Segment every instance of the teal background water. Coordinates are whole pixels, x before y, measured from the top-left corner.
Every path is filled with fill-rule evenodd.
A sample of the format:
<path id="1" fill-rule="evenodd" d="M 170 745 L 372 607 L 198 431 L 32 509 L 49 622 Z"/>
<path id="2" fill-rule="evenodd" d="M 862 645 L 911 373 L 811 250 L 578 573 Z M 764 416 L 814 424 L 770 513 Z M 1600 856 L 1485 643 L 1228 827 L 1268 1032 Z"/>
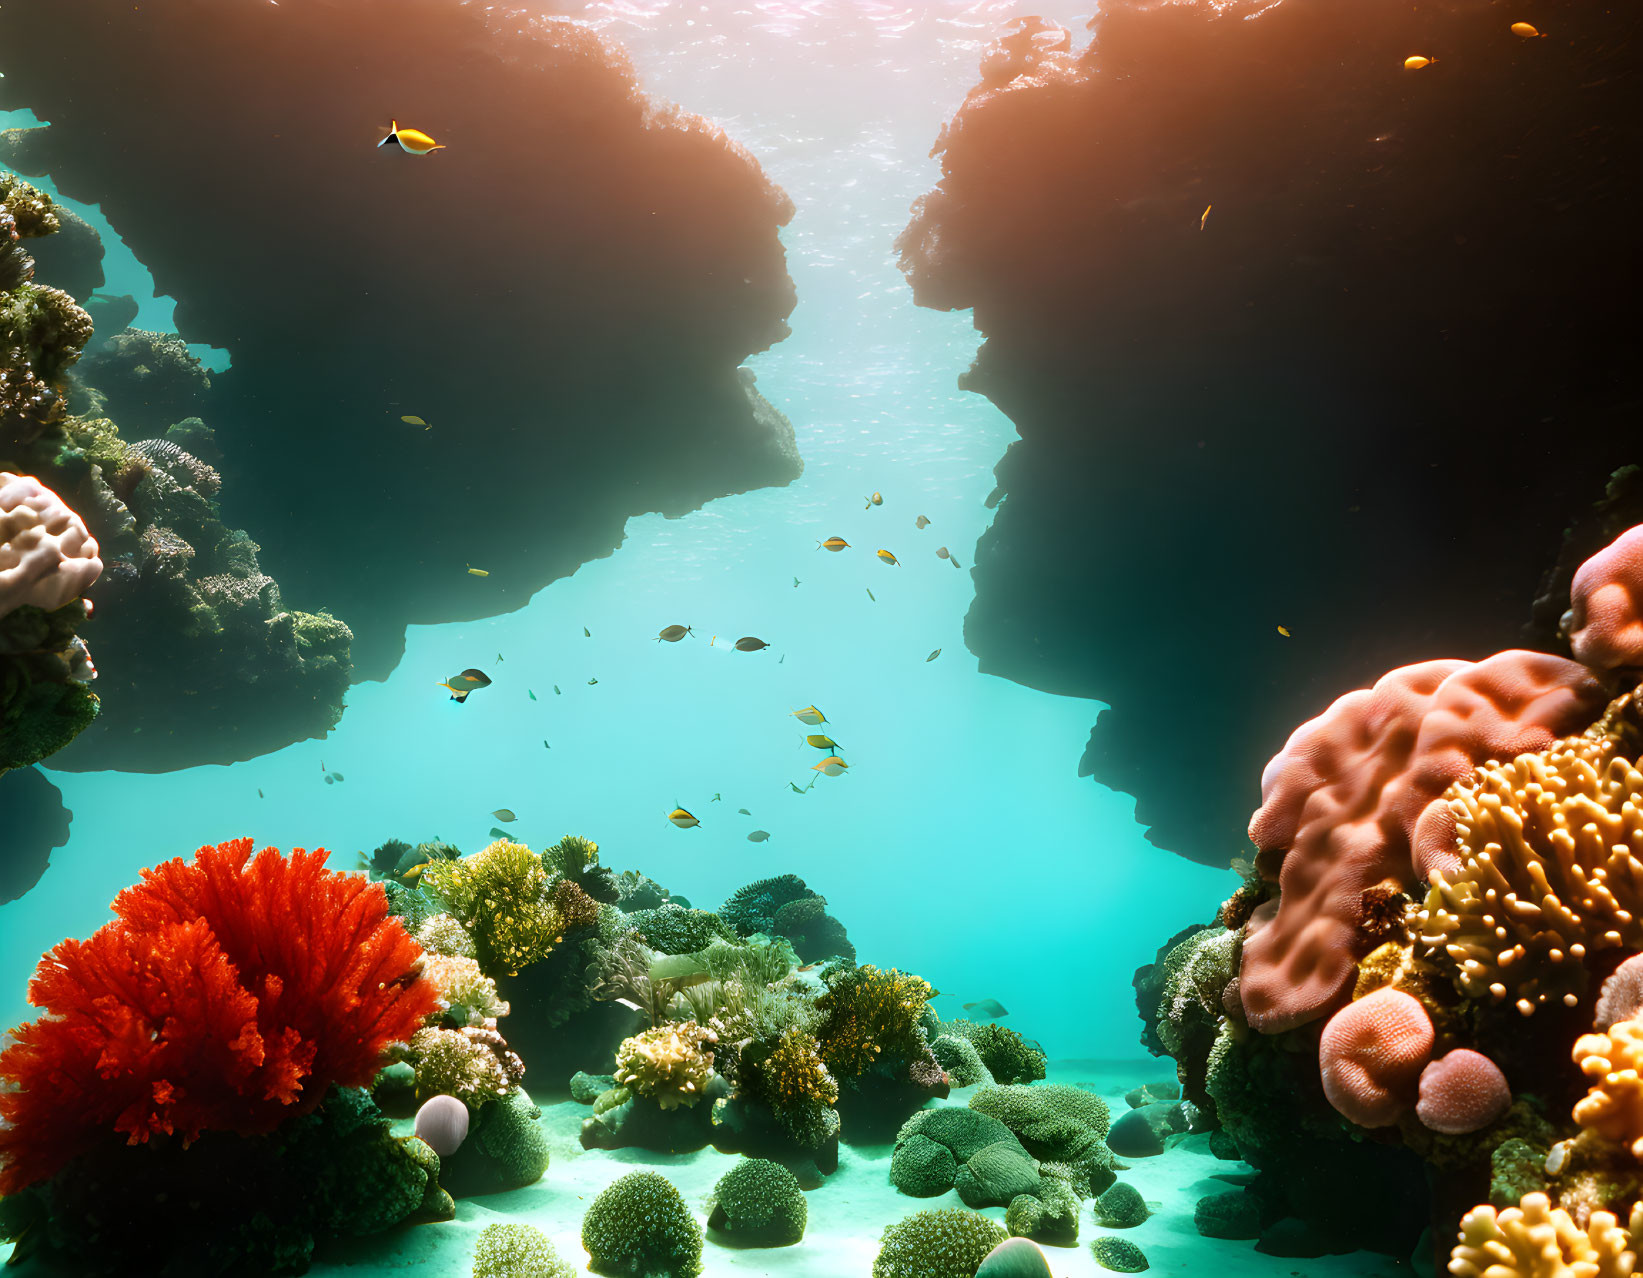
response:
<path id="1" fill-rule="evenodd" d="M 866 961 L 920 972 L 944 993 L 939 1010 L 989 996 L 1011 1008 L 1010 1023 L 1056 1056 L 1139 1057 L 1129 973 L 1182 925 L 1207 918 L 1233 881 L 1145 844 L 1128 799 L 1074 775 L 1098 704 L 1052 697 L 979 673 L 961 638 L 975 544 L 991 515 L 983 505 L 1013 426 L 985 400 L 955 389 L 977 341 L 968 316 L 915 309 L 891 248 L 911 202 L 939 176 L 928 147 L 975 78 L 981 47 L 1015 13 L 1031 10 L 1081 29 L 1078 9 L 993 3 L 902 7 L 818 2 L 804 5 L 589 5 L 587 16 L 627 47 L 648 90 L 716 120 L 752 151 L 799 208 L 784 237 L 800 300 L 789 339 L 751 362 L 760 390 L 792 419 L 807 471 L 795 485 L 722 499 L 682 519 L 633 518 L 621 549 L 540 592 L 524 610 L 476 623 L 412 628 L 403 661 L 386 682 L 358 685 L 334 734 L 246 763 L 159 775 L 53 773 L 75 815 L 72 838 L 34 891 L 0 909 L 0 1021 L 25 1018 L 24 981 L 45 947 L 105 922 L 108 900 L 146 865 L 239 834 L 281 847 L 329 847 L 339 869 L 386 838 L 444 838 L 471 852 L 487 842 L 494 807 L 515 809 L 517 835 L 538 847 L 571 830 L 597 839 L 608 865 L 639 869 L 709 908 L 750 879 L 793 871 L 826 896 Z M 851 771 L 797 796 L 818 757 L 789 710 L 814 702 L 825 711 Z M 485 512 L 430 496 L 435 514 L 484 566 Z M 472 664 L 496 681 L 459 707 L 436 684 Z M 111 254 L 109 292 L 151 291 Z M 655 643 L 656 631 L 678 621 L 697 633 L 677 646 Z M 664 817 L 678 803 L 701 817 L 701 829 L 677 830 Z M 168 327 L 169 307 L 143 297 L 141 324 Z M 815 541 L 839 533 L 853 545 L 839 556 L 815 550 Z M 771 641 L 762 654 L 730 650 L 741 634 Z M 346 514 L 340 513 L 334 553 L 350 555 Z M 873 558 L 881 546 L 899 556 L 897 569 Z M 878 490 L 885 505 L 864 511 L 864 495 Z M 934 555 L 945 544 L 965 570 Z"/>

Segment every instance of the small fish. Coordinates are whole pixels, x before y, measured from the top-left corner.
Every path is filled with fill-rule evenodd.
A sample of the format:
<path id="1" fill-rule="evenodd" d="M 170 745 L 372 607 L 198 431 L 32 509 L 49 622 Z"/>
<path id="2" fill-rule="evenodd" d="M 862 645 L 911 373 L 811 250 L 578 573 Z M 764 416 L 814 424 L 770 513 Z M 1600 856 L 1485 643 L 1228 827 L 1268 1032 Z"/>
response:
<path id="1" fill-rule="evenodd" d="M 1207 205 L 1200 218 L 1200 231 L 1204 230 L 1208 217 L 1213 205 Z"/>
<path id="2" fill-rule="evenodd" d="M 848 764 L 841 758 L 835 755 L 827 758 L 814 765 L 811 770 L 830 776 L 839 776 L 848 768 Z"/>
<path id="3" fill-rule="evenodd" d="M 737 811 L 743 815 L 751 815 L 751 811 L 745 808 L 741 808 Z"/>
<path id="4" fill-rule="evenodd" d="M 408 154 L 422 156 L 439 149 L 445 149 L 444 144 L 438 144 L 432 137 L 421 131 L 413 128 L 402 128 L 397 124 L 397 120 L 392 120 L 389 133 L 376 145 L 380 148 L 392 143 Z"/>
<path id="5" fill-rule="evenodd" d="M 1419 55 L 1413 55 L 1405 59 L 1403 65 L 1406 70 L 1420 70 L 1436 63 L 1437 59 Z"/>
<path id="6" fill-rule="evenodd" d="M 870 600 L 876 603 L 876 598 L 873 594 L 870 588 L 865 588 Z"/>
<path id="7" fill-rule="evenodd" d="M 402 415 L 400 419 L 402 423 L 428 428 L 428 424 L 422 417 L 415 415 Z"/>
<path id="8" fill-rule="evenodd" d="M 736 641 L 734 647 L 736 651 L 745 652 L 756 652 L 766 648 L 770 645 L 761 639 L 751 636 L 744 636 Z"/>
<path id="9" fill-rule="evenodd" d="M 511 809 L 505 808 L 499 808 L 490 814 L 497 820 L 504 823 L 510 823 L 517 820 L 517 816 Z"/>
<path id="10" fill-rule="evenodd" d="M 470 567 L 467 568 L 467 574 L 482 578 L 490 575 L 487 570 Z"/>
<path id="11" fill-rule="evenodd" d="M 1280 635 L 1287 638 L 1291 637 L 1291 633 L 1284 625 L 1278 625 L 1277 630 Z"/>
<path id="12" fill-rule="evenodd" d="M 815 748 L 830 750 L 842 748 L 838 743 L 828 736 L 821 734 L 812 734 L 804 737 L 805 743 Z"/>
<path id="13" fill-rule="evenodd" d="M 451 692 L 451 700 L 463 703 L 472 692 L 491 685 L 492 681 L 484 672 L 471 667 L 452 677 L 438 686 L 447 687 Z"/>
<path id="14" fill-rule="evenodd" d="M 260 787 L 257 792 L 260 800 L 265 797 L 262 789 Z"/>
<path id="15" fill-rule="evenodd" d="M 321 763 L 322 773 L 328 771 L 324 762 L 322 758 Z"/>
<path id="16" fill-rule="evenodd" d="M 917 516 L 915 523 L 916 528 L 921 530 L 929 525 L 931 521 L 926 517 L 921 514 Z"/>
<path id="17" fill-rule="evenodd" d="M 555 695 L 562 695 L 561 688 L 557 685 L 553 685 L 553 688 Z"/>
<path id="18" fill-rule="evenodd" d="M 490 838 L 497 839 L 507 840 L 511 838 L 508 832 L 497 827 L 493 826 L 488 833 Z"/>
<path id="19" fill-rule="evenodd" d="M 793 585 L 795 589 L 801 584 L 799 579 L 795 576 L 793 579 Z"/>
<path id="20" fill-rule="evenodd" d="M 756 843 L 761 843 L 766 841 L 770 838 L 770 834 L 766 831 L 762 830 L 756 830 L 751 832 L 746 836 L 748 841 Z"/>
<path id="21" fill-rule="evenodd" d="M 838 536 L 833 536 L 823 541 L 818 541 L 817 546 L 818 550 L 824 548 L 835 553 L 849 547 L 850 543 Z"/>
<path id="22" fill-rule="evenodd" d="M 949 560 L 956 569 L 960 569 L 961 565 L 945 546 L 937 549 L 936 553 L 939 558 Z"/>
<path id="23" fill-rule="evenodd" d="M 722 801 L 722 793 L 716 792 L 710 802 L 717 802 Z"/>
<path id="24" fill-rule="evenodd" d="M 687 635 L 692 633 L 691 627 L 675 624 L 666 627 L 659 632 L 657 638 L 657 642 L 677 642 Z"/>
<path id="25" fill-rule="evenodd" d="M 941 655 L 942 650 L 941 648 L 937 648 L 930 653 L 925 660 L 928 663 L 933 661 Z"/>
<path id="26" fill-rule="evenodd" d="M 792 791 L 798 794 L 803 794 L 807 792 L 807 789 L 802 789 L 794 783 L 790 782 L 789 784 Z"/>
<path id="27" fill-rule="evenodd" d="M 876 491 L 864 499 L 866 503 L 863 509 L 869 509 L 874 506 L 882 505 L 883 501 L 882 494 Z"/>
<path id="28" fill-rule="evenodd" d="M 785 661 L 785 654 L 784 652 L 778 660 L 778 664 L 783 664 Z"/>
<path id="29" fill-rule="evenodd" d="M 624 997 L 620 997 L 613 1000 L 622 1006 L 636 1012 L 643 1012 L 645 1009 L 637 1003 Z"/>
<path id="30" fill-rule="evenodd" d="M 1009 1011 L 994 999 L 984 999 L 979 1001 L 964 1004 L 962 1009 L 968 1012 L 977 1012 L 989 1018 L 996 1019 L 1007 1016 Z"/>
<path id="31" fill-rule="evenodd" d="M 345 778 L 340 772 L 333 772 L 329 774 L 333 780 L 339 783 L 343 782 Z"/>
<path id="32" fill-rule="evenodd" d="M 1522 38 L 1545 38 L 1545 33 L 1541 32 L 1532 24 L 1522 21 L 1511 24 L 1510 32 Z"/>
<path id="33" fill-rule="evenodd" d="M 539 700 L 533 690 L 528 690 L 528 695 L 530 700 L 534 701 Z"/>
<path id="34" fill-rule="evenodd" d="M 803 723 L 812 726 L 817 726 L 827 722 L 824 714 L 813 705 L 791 712 L 791 713 Z"/>
<path id="35" fill-rule="evenodd" d="M 543 745 L 545 749 L 551 749 L 551 747 L 546 739 L 543 740 Z"/>
<path id="36" fill-rule="evenodd" d="M 587 681 L 589 686 L 597 685 L 599 681 L 597 678 L 591 678 Z"/>
<path id="37" fill-rule="evenodd" d="M 413 883 L 418 879 L 423 871 L 430 862 L 425 862 L 412 867 L 406 871 L 400 876 L 401 882 Z"/>
<path id="38" fill-rule="evenodd" d="M 677 827 L 683 829 L 696 827 L 700 825 L 699 820 L 687 811 L 681 808 L 676 808 L 668 814 L 667 819 Z"/>
<path id="39" fill-rule="evenodd" d="M 880 549 L 876 551 L 876 556 L 883 562 L 891 566 L 899 566 L 899 562 L 891 552 L 885 549 Z"/>
<path id="40" fill-rule="evenodd" d="M 497 653 L 496 664 L 500 664 L 504 662 L 503 654 Z"/>
<path id="41" fill-rule="evenodd" d="M 591 632 L 585 625 L 584 630 L 584 636 L 591 638 Z"/>

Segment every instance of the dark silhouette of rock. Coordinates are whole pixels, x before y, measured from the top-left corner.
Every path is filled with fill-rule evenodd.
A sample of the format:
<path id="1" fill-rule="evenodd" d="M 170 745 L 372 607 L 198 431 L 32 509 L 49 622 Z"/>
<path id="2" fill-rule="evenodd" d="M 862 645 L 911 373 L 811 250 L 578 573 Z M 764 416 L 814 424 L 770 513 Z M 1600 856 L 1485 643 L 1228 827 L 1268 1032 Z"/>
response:
<path id="1" fill-rule="evenodd" d="M 0 904 L 18 899 L 35 885 L 48 867 L 51 851 L 67 844 L 73 814 L 63 805 L 61 793 L 37 768 L 22 768 L 0 774 L 0 830 L 5 831 L 0 843 Z"/>

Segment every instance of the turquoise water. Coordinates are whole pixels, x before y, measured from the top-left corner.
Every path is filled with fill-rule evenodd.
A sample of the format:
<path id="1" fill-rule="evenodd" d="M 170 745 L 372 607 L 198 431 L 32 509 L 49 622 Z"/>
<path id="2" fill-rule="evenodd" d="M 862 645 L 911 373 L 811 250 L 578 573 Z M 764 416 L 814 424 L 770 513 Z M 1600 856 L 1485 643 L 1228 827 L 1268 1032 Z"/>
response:
<path id="1" fill-rule="evenodd" d="M 589 17 L 628 47 L 647 89 L 715 119 L 751 150 L 799 208 L 784 236 L 800 300 L 789 339 L 751 362 L 761 392 L 792 419 L 807 470 L 794 485 L 722 499 L 682 519 L 633 518 L 618 552 L 541 591 L 522 611 L 476 623 L 412 628 L 403 660 L 387 681 L 357 686 L 334 733 L 243 764 L 154 775 L 52 773 L 75 817 L 71 839 L 35 890 L 0 909 L 0 1020 L 25 1018 L 24 981 L 44 948 L 103 923 L 108 900 L 146 865 L 239 834 L 279 847 L 329 847 L 339 869 L 389 837 L 484 846 L 496 807 L 518 812 L 517 834 L 538 847 L 571 830 L 598 840 L 607 865 L 638 869 L 709 908 L 748 880 L 792 871 L 825 895 L 866 961 L 921 973 L 946 995 L 935 1006 L 951 1018 L 962 1002 L 994 997 L 1054 1057 L 1141 1057 L 1129 974 L 1170 934 L 1211 914 L 1234 880 L 1146 845 L 1128 799 L 1076 778 L 1075 764 L 1100 705 L 1044 695 L 980 673 L 962 638 L 974 545 L 990 518 L 991 469 L 1015 434 L 1006 417 L 954 385 L 978 341 L 967 316 L 915 309 L 890 247 L 911 203 L 939 175 L 927 149 L 971 83 L 982 46 L 1021 5 L 866 6 L 818 3 L 800 7 L 590 6 Z M 798 796 L 817 757 L 789 710 L 810 703 L 823 709 L 851 770 Z M 496 683 L 459 707 L 436 684 L 467 665 L 486 669 Z M 483 567 L 483 511 L 450 509 L 442 516 Z M 663 819 L 677 803 L 699 816 L 701 829 L 677 830 Z M 677 621 L 697 632 L 679 645 L 656 644 L 656 631 Z M 768 639 L 768 651 L 743 655 L 724 646 L 743 634 Z M 839 533 L 854 546 L 840 555 L 816 551 L 815 541 Z M 1071 9 L 1046 13 L 1072 27 L 1083 19 Z M 872 556 L 882 546 L 902 561 L 892 569 Z M 965 571 L 934 555 L 945 544 Z M 108 291 L 137 291 L 116 274 Z M 163 322 L 161 303 L 139 322 Z M 326 786 L 321 765 L 346 779 Z"/>

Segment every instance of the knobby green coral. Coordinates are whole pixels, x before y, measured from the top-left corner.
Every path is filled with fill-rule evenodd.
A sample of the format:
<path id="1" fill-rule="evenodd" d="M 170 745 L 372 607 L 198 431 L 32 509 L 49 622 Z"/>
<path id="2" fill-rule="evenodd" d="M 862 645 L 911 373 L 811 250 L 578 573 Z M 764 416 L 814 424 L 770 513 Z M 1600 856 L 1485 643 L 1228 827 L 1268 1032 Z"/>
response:
<path id="1" fill-rule="evenodd" d="M 708 1201 L 710 1227 L 735 1234 L 742 1240 L 769 1246 L 792 1245 L 802 1239 L 807 1224 L 807 1207 L 801 1186 L 791 1171 L 777 1163 L 764 1159 L 744 1158 L 718 1181 Z"/>
<path id="2" fill-rule="evenodd" d="M 596 1272 L 628 1278 L 695 1278 L 701 1271 L 702 1232 L 676 1188 L 661 1175 L 650 1172 L 631 1172 L 619 1178 L 598 1195 L 583 1220 L 582 1242 L 590 1257 L 590 1268 Z"/>
<path id="3" fill-rule="evenodd" d="M 458 1097 L 474 1109 L 514 1090 L 523 1074 L 523 1066 L 496 1032 L 473 1027 L 459 1030 L 425 1027 L 412 1036 L 409 1054 L 417 1076 L 417 1093 L 419 1101 L 442 1094 Z"/>
<path id="4" fill-rule="evenodd" d="M 888 1227 L 883 1235 L 881 1249 L 873 1267 L 872 1278 L 971 1278 L 987 1254 L 1009 1236 L 1004 1229 L 980 1213 L 954 1208 L 920 1212 Z"/>
<path id="5" fill-rule="evenodd" d="M 422 874 L 422 883 L 472 935 L 481 967 L 516 974 L 522 967 L 546 957 L 563 939 L 564 921 L 549 899 L 550 880 L 539 856 L 524 845 L 500 839 L 472 857 L 430 863 Z"/>
<path id="6" fill-rule="evenodd" d="M 664 1025 L 624 1040 L 618 1050 L 614 1075 L 616 1082 L 638 1095 L 653 1098 L 663 1110 L 696 1105 L 712 1073 L 714 1055 L 703 1047 L 716 1041 L 715 1033 L 693 1022 L 686 1021 Z"/>
<path id="7" fill-rule="evenodd" d="M 577 1267 L 561 1259 L 552 1243 L 544 1233 L 530 1225 L 513 1223 L 492 1223 L 481 1230 L 476 1246 L 472 1278 L 577 1278 Z"/>

